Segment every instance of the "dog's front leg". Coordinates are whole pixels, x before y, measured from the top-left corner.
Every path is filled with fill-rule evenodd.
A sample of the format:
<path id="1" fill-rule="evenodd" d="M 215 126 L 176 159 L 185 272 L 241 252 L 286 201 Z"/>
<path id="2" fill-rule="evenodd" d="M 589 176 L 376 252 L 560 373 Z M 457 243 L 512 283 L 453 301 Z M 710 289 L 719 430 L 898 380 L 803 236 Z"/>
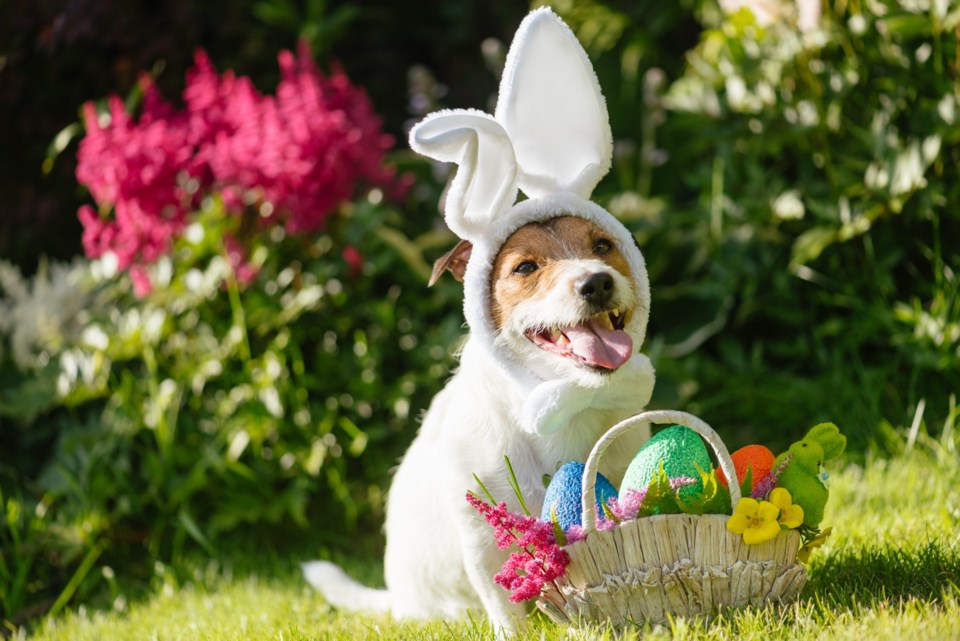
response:
<path id="1" fill-rule="evenodd" d="M 497 548 L 492 531 L 473 511 L 460 513 L 459 530 L 464 557 L 465 569 L 471 585 L 478 596 L 494 629 L 497 639 L 505 639 L 516 633 L 522 620 L 526 618 L 526 608 L 521 604 L 509 602 L 507 591 L 493 582 L 493 577 L 500 571 L 506 555 Z"/>

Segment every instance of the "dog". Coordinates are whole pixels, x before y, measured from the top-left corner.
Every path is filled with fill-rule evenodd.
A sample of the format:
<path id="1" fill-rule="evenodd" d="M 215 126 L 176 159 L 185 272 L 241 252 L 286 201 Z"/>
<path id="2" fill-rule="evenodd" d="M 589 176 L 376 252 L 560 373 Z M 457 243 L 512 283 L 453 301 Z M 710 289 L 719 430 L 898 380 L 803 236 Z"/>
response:
<path id="1" fill-rule="evenodd" d="M 539 514 L 545 492 L 542 480 L 566 461 L 583 461 L 600 435 L 632 412 L 619 409 L 585 410 L 570 418 L 567 427 L 547 436 L 530 434 L 518 424 L 522 400 L 506 373 L 469 339 L 464 348 L 456 374 L 432 402 L 419 433 L 396 472 L 387 501 L 385 575 L 387 590 L 374 590 L 357 585 L 334 565 L 316 561 L 305 569 L 307 577 L 336 607 L 389 611 L 398 617 L 462 616 L 468 610 L 483 610 L 498 629 L 512 631 L 525 613 L 524 606 L 508 602 L 507 593 L 492 581 L 507 555 L 496 548 L 490 527 L 476 516 L 464 499 L 468 489 L 478 490 L 472 476 L 476 474 L 497 499 L 520 511 L 507 480 L 503 456 L 509 456 L 528 506 Z M 580 383 L 601 388 L 636 351 L 643 336 L 629 330 L 639 308 L 649 303 L 636 293 L 629 265 L 615 240 L 596 224 L 578 217 L 564 216 L 525 225 L 511 235 L 496 256 L 489 285 L 491 309 L 500 345 L 546 378 L 573 379 Z M 446 270 L 462 283 L 472 244 L 465 240 L 436 262 L 433 280 Z M 617 482 L 638 445 L 626 438 L 605 460 L 604 474 Z M 638 380 L 637 396 L 649 398 L 653 379 Z"/>
<path id="2" fill-rule="evenodd" d="M 430 158 L 459 164 L 442 207 L 448 227 L 463 240 L 436 263 L 432 280 L 447 271 L 464 284 L 464 311 L 470 330 L 457 371 L 431 402 L 420 430 L 397 469 L 386 502 L 385 590 L 361 586 L 332 563 L 305 563 L 304 575 L 335 607 L 391 612 L 395 617 L 459 617 L 470 611 L 484 611 L 501 636 L 515 630 L 527 611 L 492 581 L 509 553 L 496 548 L 493 532 L 466 502 L 467 491 L 480 491 L 473 476 L 513 511 L 521 509 L 507 480 L 504 457 L 509 457 L 526 504 L 539 514 L 545 494 L 543 479 L 568 461 L 584 461 L 598 438 L 611 426 L 644 409 L 652 394 L 655 373 L 649 359 L 639 351 L 644 340 L 650 305 L 649 283 L 642 254 L 632 235 L 614 216 L 588 198 L 612 163 L 612 135 L 602 94 L 586 54 L 570 30 L 548 7 L 532 11 L 521 24 L 508 53 L 495 116 L 471 110 L 446 110 L 429 115 L 411 130 L 410 147 Z M 601 468 L 616 483 L 639 444 L 634 438 L 608 448 Z M 519 189 L 529 197 L 516 203 Z"/>

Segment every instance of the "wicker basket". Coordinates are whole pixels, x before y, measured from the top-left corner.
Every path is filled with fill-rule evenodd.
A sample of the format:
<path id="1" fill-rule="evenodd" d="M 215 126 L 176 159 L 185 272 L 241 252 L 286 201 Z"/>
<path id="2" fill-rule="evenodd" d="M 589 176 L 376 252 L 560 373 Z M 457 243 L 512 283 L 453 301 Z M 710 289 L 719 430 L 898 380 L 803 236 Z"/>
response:
<path id="1" fill-rule="evenodd" d="M 693 415 L 675 411 L 652 411 L 639 414 L 614 426 L 598 441 L 586 462 L 583 479 L 583 520 L 585 539 L 566 546 L 571 561 L 563 577 L 542 592 L 536 604 L 555 622 L 566 624 L 581 621 L 608 622 L 619 628 L 630 624 L 663 623 L 671 616 L 709 616 L 721 609 L 795 600 L 807 578 L 806 570 L 796 559 L 801 540 L 796 530 L 782 531 L 774 540 L 758 545 L 748 545 L 725 528 L 728 515 L 659 515 L 627 521 L 610 530 L 596 530 L 594 489 L 599 460 L 606 448 L 625 431 L 644 430 L 650 436 L 649 424 L 681 424 L 697 432 L 714 449 L 726 479 L 737 479 L 729 452 L 712 428 Z M 734 506 L 740 499 L 740 489 L 734 481 L 728 485 Z"/>

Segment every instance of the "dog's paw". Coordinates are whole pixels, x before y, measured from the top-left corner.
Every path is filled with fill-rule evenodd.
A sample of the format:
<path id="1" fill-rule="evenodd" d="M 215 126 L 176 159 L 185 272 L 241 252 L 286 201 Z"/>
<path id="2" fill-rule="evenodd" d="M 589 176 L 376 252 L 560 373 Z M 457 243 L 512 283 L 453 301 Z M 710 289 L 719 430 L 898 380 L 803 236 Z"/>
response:
<path id="1" fill-rule="evenodd" d="M 538 385 L 528 397 L 524 403 L 521 416 L 521 423 L 527 432 L 540 435 L 549 435 L 563 428 L 570 418 L 590 406 L 596 394 L 596 390 L 582 387 L 563 381 L 550 381 Z"/>

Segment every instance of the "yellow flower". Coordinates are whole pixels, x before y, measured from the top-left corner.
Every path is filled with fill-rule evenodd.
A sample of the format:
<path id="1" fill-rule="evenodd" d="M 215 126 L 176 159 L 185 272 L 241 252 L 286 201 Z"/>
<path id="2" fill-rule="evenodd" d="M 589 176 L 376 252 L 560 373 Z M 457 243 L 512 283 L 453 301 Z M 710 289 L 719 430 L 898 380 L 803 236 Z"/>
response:
<path id="1" fill-rule="evenodd" d="M 799 527 L 803 522 L 804 515 L 802 507 L 792 503 L 792 498 L 788 490 L 784 488 L 776 488 L 768 495 L 768 500 L 780 510 L 779 523 L 783 526 L 790 529 Z"/>
<path id="2" fill-rule="evenodd" d="M 780 531 L 780 526 L 777 520 L 780 510 L 774 505 L 767 501 L 760 501 L 750 498 L 741 498 L 736 507 L 733 514 L 728 520 L 726 526 L 729 531 L 743 536 L 744 543 L 749 545 L 758 544 L 774 539 Z"/>

